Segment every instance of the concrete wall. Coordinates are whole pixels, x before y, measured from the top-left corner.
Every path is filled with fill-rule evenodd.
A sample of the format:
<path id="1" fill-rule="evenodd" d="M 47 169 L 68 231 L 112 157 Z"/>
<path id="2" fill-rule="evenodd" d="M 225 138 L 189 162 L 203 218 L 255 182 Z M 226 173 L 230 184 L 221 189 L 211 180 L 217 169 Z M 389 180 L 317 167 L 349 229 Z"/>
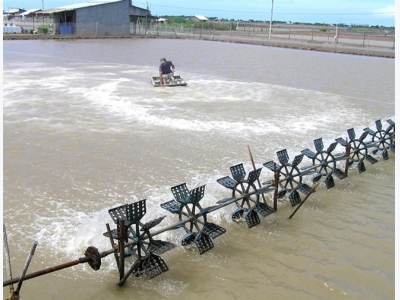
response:
<path id="1" fill-rule="evenodd" d="M 17 26 L 3 26 L 3 33 L 21 33 L 21 27 Z"/>

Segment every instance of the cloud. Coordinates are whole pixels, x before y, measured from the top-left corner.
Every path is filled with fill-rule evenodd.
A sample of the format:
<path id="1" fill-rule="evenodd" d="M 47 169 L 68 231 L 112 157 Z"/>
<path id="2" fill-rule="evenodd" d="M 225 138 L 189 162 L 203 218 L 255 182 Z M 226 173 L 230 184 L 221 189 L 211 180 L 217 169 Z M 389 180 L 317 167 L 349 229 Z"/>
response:
<path id="1" fill-rule="evenodd" d="M 394 6 L 389 6 L 379 9 L 373 11 L 373 13 L 380 17 L 387 17 L 394 18 L 395 16 L 395 6 L 393 5 Z"/>

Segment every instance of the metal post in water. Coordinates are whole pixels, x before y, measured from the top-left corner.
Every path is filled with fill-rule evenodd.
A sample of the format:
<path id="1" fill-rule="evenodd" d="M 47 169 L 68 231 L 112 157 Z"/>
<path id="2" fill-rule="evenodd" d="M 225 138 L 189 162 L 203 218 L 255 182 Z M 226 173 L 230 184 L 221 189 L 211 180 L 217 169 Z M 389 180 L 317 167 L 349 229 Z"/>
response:
<path id="1" fill-rule="evenodd" d="M 5 251 L 6 259 L 6 266 L 9 273 L 9 277 L 11 281 L 12 279 L 12 274 L 10 257 L 8 241 L 7 236 L 5 224 L 3 224 L 3 239 L 4 245 L 6 252 Z M 14 292 L 14 288 L 12 284 L 10 286 L 10 294 L 12 295 Z"/>
<path id="2" fill-rule="evenodd" d="M 124 245 L 125 239 L 125 222 L 122 218 L 122 220 L 119 220 L 119 250 L 120 254 L 119 259 L 119 266 L 120 281 L 124 276 L 124 260 L 125 256 L 124 253 L 125 249 Z"/>
<path id="3" fill-rule="evenodd" d="M 290 220 L 294 215 L 297 212 L 307 199 L 314 191 L 319 184 L 320 183 L 316 183 L 313 187 L 308 193 L 304 199 L 298 206 L 295 210 L 289 217 Z"/>
<path id="4" fill-rule="evenodd" d="M 256 169 L 256 168 L 252 154 L 251 150 L 250 149 L 249 144 L 248 146 L 248 150 L 252 164 L 254 172 Z M 266 199 L 265 198 L 264 193 L 262 193 L 263 202 L 266 203 Z M 258 185 L 261 189 L 261 184 L 259 178 L 257 178 Z"/>
<path id="5" fill-rule="evenodd" d="M 346 137 L 346 149 L 345 147 L 346 151 L 345 154 L 347 157 L 345 165 L 345 174 L 348 175 L 349 161 L 350 151 L 351 147 L 349 143 L 348 144 L 348 140 Z"/>
<path id="6" fill-rule="evenodd" d="M 30 263 L 33 256 L 38 243 L 39 242 L 35 241 L 32 248 L 30 253 L 28 257 L 21 275 L 19 280 L 18 283 L 17 287 L 14 293 L 18 295 L 22 285 L 25 275 Z"/>
<path id="7" fill-rule="evenodd" d="M 279 172 L 276 169 L 276 163 L 274 163 L 274 184 L 275 188 L 274 195 L 274 210 L 277 211 L 277 207 L 278 193 L 279 176 Z"/>

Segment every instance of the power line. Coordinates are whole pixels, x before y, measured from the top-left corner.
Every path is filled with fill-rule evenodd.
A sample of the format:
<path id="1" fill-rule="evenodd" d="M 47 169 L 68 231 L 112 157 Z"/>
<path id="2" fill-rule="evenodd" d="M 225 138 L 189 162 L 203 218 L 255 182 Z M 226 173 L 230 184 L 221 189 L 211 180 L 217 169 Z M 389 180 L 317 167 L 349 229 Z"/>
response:
<path id="1" fill-rule="evenodd" d="M 390 11 L 386 12 L 365 12 L 343 13 L 336 12 L 330 13 L 320 13 L 298 12 L 286 12 L 284 13 L 274 12 L 274 15 L 318 15 L 331 16 L 329 15 L 336 16 L 340 16 L 363 15 L 382 15 L 395 14 L 395 11 Z M 203 8 L 185 7 L 176 6 L 160 5 L 151 5 L 153 6 L 160 7 L 177 9 L 192 10 L 196 10 L 216 12 L 234 13 L 251 14 L 258 14 L 261 12 L 259 11 L 226 10 L 223 10 Z"/>

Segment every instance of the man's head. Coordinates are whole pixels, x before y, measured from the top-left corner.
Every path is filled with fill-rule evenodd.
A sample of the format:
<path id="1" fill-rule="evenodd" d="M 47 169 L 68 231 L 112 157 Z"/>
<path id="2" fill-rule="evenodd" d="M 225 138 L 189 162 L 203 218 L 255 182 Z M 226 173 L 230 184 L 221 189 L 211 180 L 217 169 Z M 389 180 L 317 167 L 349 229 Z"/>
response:
<path id="1" fill-rule="evenodd" d="M 166 61 L 165 57 L 164 57 L 160 59 L 160 61 L 162 64 L 166 63 Z"/>

